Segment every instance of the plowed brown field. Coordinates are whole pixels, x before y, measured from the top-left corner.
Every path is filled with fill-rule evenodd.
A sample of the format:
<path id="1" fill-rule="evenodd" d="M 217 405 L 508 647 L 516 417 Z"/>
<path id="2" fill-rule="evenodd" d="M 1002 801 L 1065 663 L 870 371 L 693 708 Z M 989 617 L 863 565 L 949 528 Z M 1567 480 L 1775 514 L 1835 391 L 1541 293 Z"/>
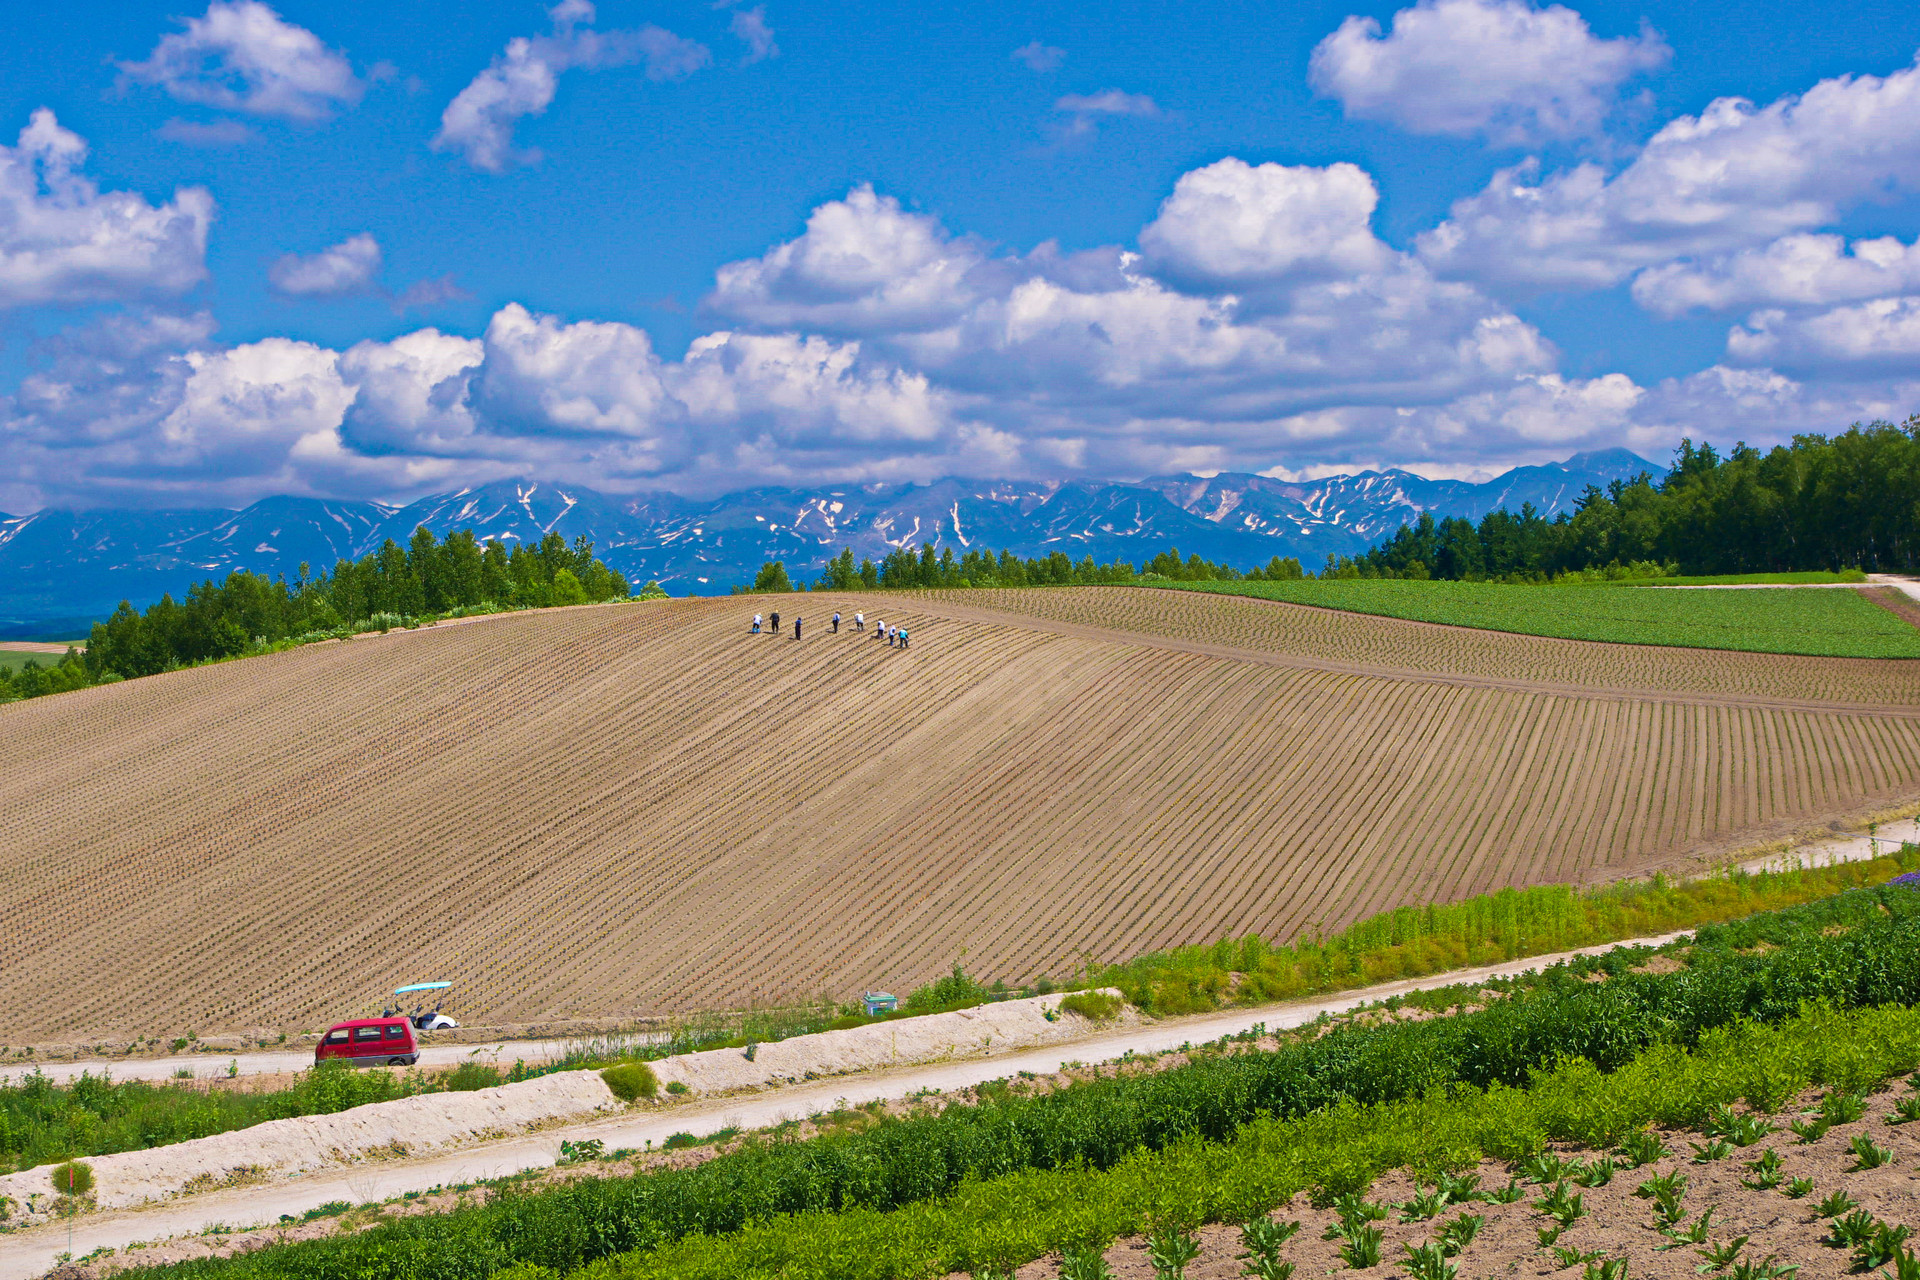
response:
<path id="1" fill-rule="evenodd" d="M 911 987 L 955 960 L 988 979 L 1065 972 L 1087 953 L 1104 958 L 1251 931 L 1281 937 L 1399 905 L 1531 882 L 1611 878 L 1920 796 L 1920 666 L 1546 641 L 1189 593 L 1090 589 L 671 602 L 522 614 L 290 652 L 0 707 L 0 1028 L 0 1042 L 274 1026 L 298 1030 L 362 1011 L 401 981 L 453 979 L 468 1023 L 721 1007 Z M 909 652 L 820 625 L 836 607 L 907 624 Z M 807 614 L 807 639 L 745 633 L 752 608 Z"/>

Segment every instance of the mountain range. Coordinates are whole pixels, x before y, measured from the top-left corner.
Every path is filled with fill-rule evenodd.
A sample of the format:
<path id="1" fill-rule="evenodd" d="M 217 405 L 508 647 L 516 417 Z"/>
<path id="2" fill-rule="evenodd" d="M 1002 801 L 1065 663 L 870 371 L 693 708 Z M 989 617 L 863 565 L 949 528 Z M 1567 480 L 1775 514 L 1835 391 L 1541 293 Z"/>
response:
<path id="1" fill-rule="evenodd" d="M 1531 505 L 1547 516 L 1571 509 L 1585 487 L 1665 470 L 1623 449 L 1576 454 L 1564 462 L 1517 468 L 1486 482 L 1431 480 L 1397 468 L 1299 482 L 1239 473 L 1154 477 L 1134 483 L 942 480 L 930 484 L 760 488 L 698 501 L 660 492 L 615 496 L 576 486 L 513 479 L 423 498 L 403 506 L 286 496 L 267 497 L 243 509 L 44 510 L 25 516 L 0 516 L 0 637 L 60 638 L 80 634 L 126 599 L 139 606 L 240 569 L 293 578 L 303 562 L 319 572 L 425 527 L 438 534 L 471 527 L 478 537 L 535 543 L 549 531 L 592 540 L 601 558 L 637 586 L 652 578 L 675 594 L 717 594 L 752 578 L 761 562 L 781 559 L 799 581 L 844 546 L 876 561 L 896 547 L 983 548 L 1040 557 L 1062 549 L 1077 559 L 1141 561 L 1168 547 L 1245 567 L 1290 555 L 1315 570 L 1328 556 L 1361 552 L 1424 511 L 1476 520 L 1491 510 Z"/>

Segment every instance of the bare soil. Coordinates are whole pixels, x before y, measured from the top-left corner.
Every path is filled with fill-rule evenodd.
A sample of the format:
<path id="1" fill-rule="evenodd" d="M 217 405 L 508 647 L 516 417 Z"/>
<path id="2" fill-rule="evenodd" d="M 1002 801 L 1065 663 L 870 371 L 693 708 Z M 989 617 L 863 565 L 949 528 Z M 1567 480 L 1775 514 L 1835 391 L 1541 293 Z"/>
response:
<path id="1" fill-rule="evenodd" d="M 902 994 L 963 958 L 973 975 L 1013 984 L 1159 948 L 1252 933 L 1280 940 L 1411 902 L 1444 901 L 1508 885 L 1611 881 L 1920 798 L 1920 665 L 1559 642 L 1169 591 L 1063 590 L 686 601 L 548 611 L 306 648 L 5 706 L 0 725 L 17 762 L 0 780 L 0 1057 L 36 1043 L 216 1037 L 238 1028 L 301 1034 L 377 1008 L 380 994 L 407 980 L 453 980 L 462 1021 L 492 1026 L 786 1005 L 880 989 Z M 907 625 L 910 651 L 821 625 L 835 609 Z M 806 614 L 806 639 L 746 633 L 752 609 Z"/>

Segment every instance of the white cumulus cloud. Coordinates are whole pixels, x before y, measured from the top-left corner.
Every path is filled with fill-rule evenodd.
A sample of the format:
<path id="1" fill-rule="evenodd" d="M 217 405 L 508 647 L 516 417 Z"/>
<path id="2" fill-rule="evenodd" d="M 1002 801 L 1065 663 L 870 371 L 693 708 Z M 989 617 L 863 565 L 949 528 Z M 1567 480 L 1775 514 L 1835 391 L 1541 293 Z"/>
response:
<path id="1" fill-rule="evenodd" d="M 1322 168 L 1267 163 L 1255 167 L 1232 157 L 1184 174 L 1140 238 L 1141 248 L 1157 272 L 1171 279 L 1227 289 L 1288 278 L 1354 275 L 1383 268 L 1397 255 L 1374 236 L 1370 222 L 1379 197 L 1371 176 L 1353 164 L 1339 163 Z"/>
<path id="2" fill-rule="evenodd" d="M 1696 309 L 1715 310 L 1771 304 L 1818 306 L 1920 290 L 1920 241 L 1904 244 L 1893 236 L 1848 241 L 1837 234 L 1799 234 L 1780 238 L 1763 247 L 1699 261 L 1681 261 L 1643 270 L 1633 280 L 1632 295 L 1642 307 L 1667 317 Z"/>
<path id="3" fill-rule="evenodd" d="M 1395 14 L 1387 35 L 1372 17 L 1350 16 L 1314 49 L 1309 78 L 1317 93 L 1339 100 L 1349 117 L 1384 120 L 1413 133 L 1486 137 L 1499 144 L 1522 145 L 1592 136 L 1600 131 L 1626 80 L 1665 64 L 1671 52 L 1656 34 L 1601 40 L 1577 12 L 1557 4 L 1541 8 L 1526 0 L 1422 0 Z"/>
<path id="4" fill-rule="evenodd" d="M 325 45 L 313 32 L 289 23 L 260 0 L 213 0 L 204 16 L 187 20 L 184 31 L 164 36 L 146 60 L 120 64 L 121 73 L 129 81 L 156 86 L 178 100 L 228 110 L 302 121 L 320 120 L 359 101 L 365 88 L 343 55 Z"/>
<path id="5" fill-rule="evenodd" d="M 88 155 L 85 141 L 59 125 L 50 109 L 37 109 L 11 149 L 0 144 L 0 307 L 126 300 L 180 294 L 205 279 L 205 244 L 214 209 L 212 197 L 201 187 L 182 188 L 166 203 L 155 205 L 132 192 L 102 192 L 80 171 Z"/>
<path id="6" fill-rule="evenodd" d="M 447 105 L 433 147 L 460 152 L 473 167 L 494 173 L 539 160 L 537 150 L 515 151 L 512 132 L 520 118 L 544 113 L 555 97 L 558 75 L 570 69 L 595 70 L 644 62 L 647 76 L 657 81 L 685 78 L 711 62 L 708 48 L 653 25 L 634 30 L 597 31 L 588 26 L 596 14 L 589 0 L 563 0 L 548 11 L 554 27 L 549 35 L 511 40 L 504 51 Z"/>
<path id="7" fill-rule="evenodd" d="M 1876 299 L 1811 314 L 1792 314 L 1776 308 L 1757 312 L 1728 334 L 1728 356 L 1739 364 L 1762 364 L 1787 370 L 1812 369 L 1830 370 L 1835 366 L 1867 366 L 1894 369 L 1920 376 L 1920 295 Z"/>
<path id="8" fill-rule="evenodd" d="M 1787 96 L 1762 108 L 1738 98 L 1717 99 L 1698 116 L 1681 116 L 1658 131 L 1632 163 L 1611 177 L 1599 164 L 1587 163 L 1542 177 L 1532 161 L 1497 173 L 1483 192 L 1455 203 L 1448 220 L 1418 238 L 1420 254 L 1441 271 L 1482 279 L 1561 288 L 1605 288 L 1644 268 L 1680 259 L 1734 253 L 1833 222 L 1844 208 L 1888 193 L 1920 189 L 1920 68 L 1911 66 L 1886 77 L 1844 76 L 1821 81 L 1803 95 Z"/>
<path id="9" fill-rule="evenodd" d="M 275 261 L 269 269 L 269 284 L 275 292 L 287 297 L 328 298 L 348 296 L 376 291 L 382 256 L 378 243 L 371 234 L 361 233 L 312 255 L 287 254 Z"/>

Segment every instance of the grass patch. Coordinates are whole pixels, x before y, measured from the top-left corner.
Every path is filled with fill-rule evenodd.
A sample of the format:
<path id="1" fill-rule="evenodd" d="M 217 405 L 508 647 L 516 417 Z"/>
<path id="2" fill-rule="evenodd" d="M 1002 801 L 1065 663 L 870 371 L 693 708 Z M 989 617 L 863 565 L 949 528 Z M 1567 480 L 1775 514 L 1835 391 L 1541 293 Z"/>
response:
<path id="1" fill-rule="evenodd" d="M 1362 921 L 1328 937 L 1277 945 L 1255 935 L 1198 946 L 1144 954 L 1123 962 L 1092 966 L 1083 978 L 1088 986 L 1119 988 L 1135 1006 L 1167 1016 L 1211 1010 L 1227 1003 L 1257 1004 L 1292 999 L 1623 940 L 1709 926 L 1822 899 L 1851 888 L 1879 884 L 1920 867 L 1920 846 L 1910 844 L 1874 860 L 1752 873 L 1739 871 L 1678 883 L 1661 877 L 1585 889 L 1554 885 L 1502 890 L 1450 904 L 1400 908 Z"/>
<path id="2" fill-rule="evenodd" d="M 1920 658 L 1920 630 L 1848 590 L 1665 590 L 1608 583 L 1538 586 L 1446 581 L 1335 579 L 1292 582 L 1163 582 L 1147 584 L 1157 588 L 1230 594 L 1409 620 L 1568 639 L 1834 657 Z"/>

